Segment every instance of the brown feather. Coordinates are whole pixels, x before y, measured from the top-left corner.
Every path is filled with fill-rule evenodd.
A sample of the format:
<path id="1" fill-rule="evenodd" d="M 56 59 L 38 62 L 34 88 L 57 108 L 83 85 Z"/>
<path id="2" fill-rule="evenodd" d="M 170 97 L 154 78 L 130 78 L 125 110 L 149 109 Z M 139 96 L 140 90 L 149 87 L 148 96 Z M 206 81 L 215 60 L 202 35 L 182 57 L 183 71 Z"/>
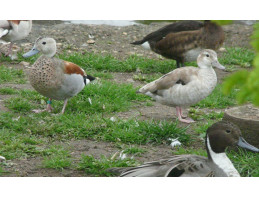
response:
<path id="1" fill-rule="evenodd" d="M 77 65 L 73 63 L 65 61 L 65 71 L 63 71 L 67 74 L 79 74 L 83 76 L 85 75 L 84 71 Z"/>

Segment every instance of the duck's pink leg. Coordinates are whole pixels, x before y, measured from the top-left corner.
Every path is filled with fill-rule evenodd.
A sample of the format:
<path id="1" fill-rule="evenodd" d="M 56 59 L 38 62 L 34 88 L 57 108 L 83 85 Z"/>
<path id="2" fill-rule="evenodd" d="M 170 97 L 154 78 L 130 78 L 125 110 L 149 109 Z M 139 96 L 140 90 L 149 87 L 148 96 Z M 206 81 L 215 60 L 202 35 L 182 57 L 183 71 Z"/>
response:
<path id="1" fill-rule="evenodd" d="M 49 100 L 47 102 L 47 106 L 46 110 L 47 112 L 51 112 L 53 109 L 51 106 L 51 102 L 52 104 L 51 100 L 53 100 L 49 98 Z"/>
<path id="2" fill-rule="evenodd" d="M 68 100 L 69 99 L 65 99 L 62 111 L 61 110 L 61 114 L 64 114 L 65 110 Z"/>
<path id="3" fill-rule="evenodd" d="M 6 57 L 12 54 L 12 50 L 13 44 L 12 41 L 9 47 L 8 53 L 5 55 Z"/>
<path id="4" fill-rule="evenodd" d="M 188 118 L 184 119 L 182 116 L 182 111 L 181 107 L 178 107 L 177 105 L 176 110 L 177 116 L 179 121 L 182 122 L 187 123 L 191 123 L 196 122 L 190 118 Z"/>
<path id="5" fill-rule="evenodd" d="M 42 110 L 39 109 L 31 110 L 35 113 L 40 113 L 45 111 L 50 112 L 54 109 L 51 107 L 51 100 L 53 100 L 49 98 L 48 102 L 47 100 L 47 105 L 46 109 Z"/>

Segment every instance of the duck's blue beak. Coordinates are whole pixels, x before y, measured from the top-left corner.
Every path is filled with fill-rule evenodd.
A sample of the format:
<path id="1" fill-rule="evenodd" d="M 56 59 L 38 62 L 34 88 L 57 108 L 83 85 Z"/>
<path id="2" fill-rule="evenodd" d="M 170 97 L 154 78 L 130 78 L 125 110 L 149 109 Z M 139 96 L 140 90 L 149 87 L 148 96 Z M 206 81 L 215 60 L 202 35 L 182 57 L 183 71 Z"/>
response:
<path id="1" fill-rule="evenodd" d="M 23 57 L 26 58 L 30 57 L 40 52 L 41 51 L 37 50 L 34 46 L 30 51 L 24 54 Z"/>
<path id="2" fill-rule="evenodd" d="M 246 142 L 244 138 L 240 137 L 237 145 L 242 148 L 255 152 L 259 152 L 259 149 L 253 146 Z"/>

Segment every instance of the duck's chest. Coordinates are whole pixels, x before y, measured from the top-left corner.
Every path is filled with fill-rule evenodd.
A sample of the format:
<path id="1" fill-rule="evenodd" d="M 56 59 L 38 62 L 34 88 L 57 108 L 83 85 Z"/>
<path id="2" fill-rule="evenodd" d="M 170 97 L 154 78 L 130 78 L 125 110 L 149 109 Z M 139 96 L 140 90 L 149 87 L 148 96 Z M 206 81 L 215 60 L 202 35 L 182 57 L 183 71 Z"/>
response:
<path id="1" fill-rule="evenodd" d="M 29 73 L 29 79 L 32 86 L 39 92 L 46 91 L 53 89 L 57 89 L 60 87 L 64 77 L 62 73 L 63 73 L 62 69 L 57 65 L 51 59 L 43 58 L 39 58 L 34 64 Z"/>
<path id="2" fill-rule="evenodd" d="M 198 76 L 193 79 L 192 81 L 185 85 L 179 84 L 177 84 L 171 88 L 164 94 L 165 98 L 167 98 L 168 102 L 172 104 L 172 105 L 181 106 L 188 106 L 196 103 L 207 97 L 214 89 L 217 83 L 217 79 L 215 71 L 212 68 L 212 71 L 201 71 Z"/>

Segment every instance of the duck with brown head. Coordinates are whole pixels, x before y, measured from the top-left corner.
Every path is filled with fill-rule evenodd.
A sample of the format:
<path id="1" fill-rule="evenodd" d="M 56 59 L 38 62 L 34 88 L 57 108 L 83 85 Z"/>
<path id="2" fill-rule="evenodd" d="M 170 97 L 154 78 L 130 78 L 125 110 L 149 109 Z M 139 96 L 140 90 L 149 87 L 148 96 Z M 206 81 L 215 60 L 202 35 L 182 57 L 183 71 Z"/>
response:
<path id="1" fill-rule="evenodd" d="M 194 155 L 177 155 L 162 159 L 153 162 L 149 162 L 137 167 L 121 168 L 112 168 L 107 171 L 118 174 L 123 177 L 191 177 L 236 177 L 240 176 L 240 175 L 226 154 L 225 151 L 227 147 L 236 146 L 249 150 L 253 152 L 258 153 L 259 149 L 249 144 L 242 138 L 241 133 L 238 127 L 230 122 L 221 121 L 214 124 L 208 128 L 205 143 L 206 148 L 208 156 L 207 158 L 205 157 Z"/>

